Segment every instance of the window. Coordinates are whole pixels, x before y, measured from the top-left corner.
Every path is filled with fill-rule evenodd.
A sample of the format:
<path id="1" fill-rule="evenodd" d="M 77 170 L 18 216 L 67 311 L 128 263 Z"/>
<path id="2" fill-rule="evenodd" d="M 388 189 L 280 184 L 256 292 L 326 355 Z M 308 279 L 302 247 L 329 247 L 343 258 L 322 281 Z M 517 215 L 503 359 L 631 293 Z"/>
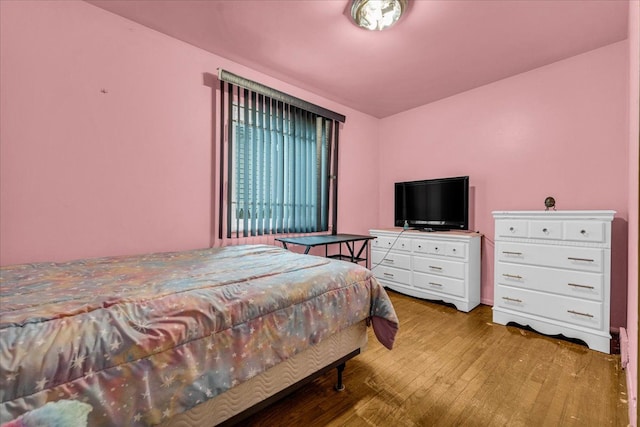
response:
<path id="1" fill-rule="evenodd" d="M 221 122 L 226 124 L 227 167 L 221 178 L 226 179 L 227 197 L 221 205 L 226 205 L 226 211 L 221 210 L 221 216 L 225 216 L 224 222 L 227 237 L 243 237 L 270 234 L 323 232 L 335 227 L 336 212 L 337 144 L 338 125 L 335 119 L 311 110 L 321 108 L 249 81 L 244 87 L 227 82 L 227 86 L 222 83 Z"/>

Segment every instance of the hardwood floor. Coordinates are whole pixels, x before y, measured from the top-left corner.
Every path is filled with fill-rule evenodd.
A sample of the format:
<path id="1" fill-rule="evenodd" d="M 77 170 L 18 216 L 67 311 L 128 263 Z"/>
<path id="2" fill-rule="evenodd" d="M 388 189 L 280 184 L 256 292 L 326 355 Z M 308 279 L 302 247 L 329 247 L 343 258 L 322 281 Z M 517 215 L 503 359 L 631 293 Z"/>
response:
<path id="1" fill-rule="evenodd" d="M 400 321 L 400 330 L 393 350 L 389 351 L 379 344 L 370 329 L 368 349 L 348 363 L 344 375 L 346 390 L 338 393 L 332 389 L 337 377 L 334 370 L 243 422 L 243 426 L 536 426 L 628 426 L 625 374 L 620 365 L 620 356 L 600 353 L 578 344 L 544 336 L 515 327 L 493 324 L 491 307 L 481 305 L 469 313 L 459 312 L 450 307 L 413 298 L 389 291 Z"/>

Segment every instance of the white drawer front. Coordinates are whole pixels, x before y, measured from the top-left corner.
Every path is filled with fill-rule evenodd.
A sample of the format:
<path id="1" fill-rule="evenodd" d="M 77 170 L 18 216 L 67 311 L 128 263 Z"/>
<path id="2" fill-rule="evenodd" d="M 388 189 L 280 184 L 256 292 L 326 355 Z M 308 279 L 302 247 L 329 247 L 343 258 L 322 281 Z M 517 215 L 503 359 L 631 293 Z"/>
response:
<path id="1" fill-rule="evenodd" d="M 451 242 L 447 244 L 446 251 L 446 255 L 462 259 L 466 259 L 467 254 L 466 253 L 466 245 L 461 243 Z"/>
<path id="2" fill-rule="evenodd" d="M 430 242 L 423 240 L 414 239 L 412 242 L 412 249 L 414 253 L 423 254 L 428 254 L 429 252 L 428 243 Z"/>
<path id="3" fill-rule="evenodd" d="M 605 242 L 605 223 L 598 221 L 568 221 L 564 223 L 564 239 L 573 241 L 596 242 Z"/>
<path id="4" fill-rule="evenodd" d="M 405 269 L 411 269 L 411 259 L 410 255 L 402 253 L 397 253 L 393 251 L 388 252 L 386 251 L 373 250 L 371 254 L 373 266 L 387 266 Z"/>
<path id="5" fill-rule="evenodd" d="M 505 262 L 562 268 L 566 268 L 576 270 L 596 272 L 603 272 L 604 250 L 597 248 L 567 247 L 565 246 L 551 246 L 532 244 L 524 244 L 508 242 L 496 242 L 496 261 Z"/>
<path id="6" fill-rule="evenodd" d="M 400 283 L 407 285 L 411 285 L 411 273 L 409 270 L 405 270 L 389 267 L 383 266 L 379 266 L 373 270 L 374 276 L 382 282 L 387 281 L 392 281 Z"/>
<path id="7" fill-rule="evenodd" d="M 550 295 L 533 291 L 497 286 L 494 303 L 500 307 L 534 315 L 545 318 L 598 330 L 602 329 L 603 321 L 603 305 L 599 302 L 583 300 L 557 295 Z"/>
<path id="8" fill-rule="evenodd" d="M 413 240 L 412 246 L 413 252 L 417 254 L 438 255 L 449 257 L 453 257 L 461 259 L 466 259 L 466 246 L 464 243 L 454 242 L 437 241 Z"/>
<path id="9" fill-rule="evenodd" d="M 551 268 L 530 266 L 517 264 L 511 264 L 498 262 L 496 265 L 495 280 L 497 284 L 545 292 L 598 301 L 603 301 L 604 274 L 597 273 L 583 272 Z"/>
<path id="10" fill-rule="evenodd" d="M 393 239 L 390 238 L 386 236 L 377 236 L 376 239 L 375 239 L 371 241 L 371 245 L 372 249 L 389 249 L 393 240 Z"/>
<path id="11" fill-rule="evenodd" d="M 411 247 L 410 239 L 404 238 L 397 238 L 394 236 L 379 236 L 373 240 L 372 248 L 376 249 L 387 250 L 391 249 L 396 250 L 400 250 L 409 251 Z"/>
<path id="12" fill-rule="evenodd" d="M 414 256 L 413 261 L 413 270 L 419 272 L 451 277 L 461 279 L 465 279 L 465 267 L 464 263 L 432 258 L 423 258 Z"/>
<path id="13" fill-rule="evenodd" d="M 413 240 L 412 250 L 416 253 L 422 254 L 437 255 L 446 255 L 447 251 L 446 248 L 448 243 L 441 241 L 417 240 Z"/>
<path id="14" fill-rule="evenodd" d="M 506 219 L 504 220 L 497 220 L 495 224 L 495 232 L 496 236 L 513 237 L 527 237 L 528 233 L 528 222 L 525 220 L 516 220 Z"/>
<path id="15" fill-rule="evenodd" d="M 464 298 L 465 296 L 465 288 L 463 280 L 440 276 L 418 273 L 413 273 L 413 282 L 415 287 L 444 294 L 456 296 Z"/>
<path id="16" fill-rule="evenodd" d="M 446 251 L 446 243 L 436 241 L 434 242 L 428 242 L 427 247 L 427 252 L 432 255 L 445 255 Z"/>
<path id="17" fill-rule="evenodd" d="M 545 221 L 533 220 L 529 222 L 529 238 L 551 239 L 555 239 L 557 240 L 562 239 L 562 222 L 558 221 Z"/>

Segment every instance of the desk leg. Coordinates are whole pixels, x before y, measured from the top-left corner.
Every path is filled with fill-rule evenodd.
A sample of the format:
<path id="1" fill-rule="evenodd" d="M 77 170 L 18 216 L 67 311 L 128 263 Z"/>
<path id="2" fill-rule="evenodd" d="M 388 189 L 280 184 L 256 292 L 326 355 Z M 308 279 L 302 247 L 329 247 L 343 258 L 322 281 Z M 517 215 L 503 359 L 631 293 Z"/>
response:
<path id="1" fill-rule="evenodd" d="M 306 246 L 305 249 L 304 254 L 308 254 L 311 248 L 311 246 Z M 280 242 L 283 244 L 283 248 L 288 250 L 288 247 L 286 242 Z"/>
<path id="2" fill-rule="evenodd" d="M 353 242 L 345 242 L 345 244 L 347 247 L 348 248 L 352 264 L 354 261 L 355 263 L 354 251 L 354 247 L 355 243 Z"/>
<path id="3" fill-rule="evenodd" d="M 364 240 L 364 242 L 361 247 L 357 255 L 356 254 L 356 258 L 360 258 L 364 249 L 365 253 L 365 258 L 364 256 L 365 262 L 365 267 L 368 268 L 369 268 L 369 262 L 368 249 L 367 251 L 368 245 L 368 240 Z"/>

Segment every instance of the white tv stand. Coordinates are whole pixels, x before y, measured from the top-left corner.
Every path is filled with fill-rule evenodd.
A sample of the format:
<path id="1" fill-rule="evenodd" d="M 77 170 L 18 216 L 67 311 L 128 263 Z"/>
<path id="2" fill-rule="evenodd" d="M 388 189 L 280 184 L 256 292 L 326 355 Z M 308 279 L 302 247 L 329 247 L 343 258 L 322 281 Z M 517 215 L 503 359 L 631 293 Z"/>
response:
<path id="1" fill-rule="evenodd" d="M 371 268 L 374 275 L 383 286 L 407 295 L 425 299 L 442 301 L 453 304 L 461 311 L 468 312 L 480 303 L 480 233 L 462 231 L 426 232 L 396 228 L 370 230 L 370 234 L 377 238 L 372 241 L 371 258 Z"/>

